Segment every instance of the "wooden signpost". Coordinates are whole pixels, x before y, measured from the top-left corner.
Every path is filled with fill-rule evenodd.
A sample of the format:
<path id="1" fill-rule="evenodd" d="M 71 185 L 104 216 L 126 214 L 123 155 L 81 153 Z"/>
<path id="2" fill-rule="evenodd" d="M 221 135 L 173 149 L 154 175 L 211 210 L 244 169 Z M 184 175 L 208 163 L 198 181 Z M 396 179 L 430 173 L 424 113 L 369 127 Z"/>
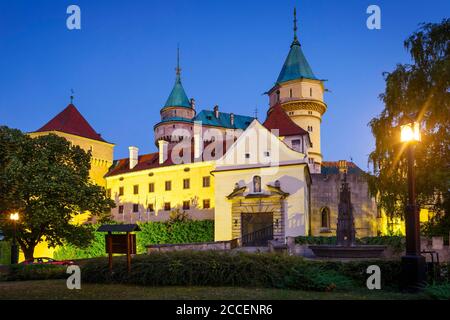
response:
<path id="1" fill-rule="evenodd" d="M 127 269 L 129 274 L 131 270 L 131 255 L 136 253 L 136 234 L 132 234 L 131 232 L 140 231 L 139 225 L 135 224 L 123 224 L 121 225 L 103 225 L 98 228 L 97 231 L 102 232 L 108 232 L 105 236 L 105 248 L 109 258 L 109 270 L 112 274 L 112 260 L 113 254 L 127 254 Z M 113 234 L 113 232 L 120 232 L 120 234 Z"/>

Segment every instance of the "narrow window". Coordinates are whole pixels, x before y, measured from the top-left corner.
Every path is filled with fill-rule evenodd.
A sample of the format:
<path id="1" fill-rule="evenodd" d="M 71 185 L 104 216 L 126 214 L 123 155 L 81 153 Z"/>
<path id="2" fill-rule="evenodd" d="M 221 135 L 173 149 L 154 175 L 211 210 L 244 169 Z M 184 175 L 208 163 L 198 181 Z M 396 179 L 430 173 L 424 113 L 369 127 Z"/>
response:
<path id="1" fill-rule="evenodd" d="M 312 91 L 313 91 L 311 87 L 310 89 L 310 95 L 312 98 Z"/>
<path id="2" fill-rule="evenodd" d="M 150 212 L 154 212 L 154 204 L 148 204 L 147 211 Z"/>
<path id="3" fill-rule="evenodd" d="M 291 88 L 290 90 L 290 98 L 294 97 L 293 96 L 293 93 Z"/>
<path id="4" fill-rule="evenodd" d="M 321 228 L 324 229 L 329 229 L 330 227 L 330 211 L 328 207 L 326 207 L 321 210 Z"/>
<path id="5" fill-rule="evenodd" d="M 189 210 L 190 208 L 190 202 L 189 200 L 187 201 L 183 201 L 183 210 Z"/>
<path id="6" fill-rule="evenodd" d="M 167 191 L 171 191 L 171 181 L 165 181 L 165 190 Z"/>
<path id="7" fill-rule="evenodd" d="M 245 156 L 246 159 L 249 159 L 250 157 L 250 153 L 246 153 Z"/>
<path id="8" fill-rule="evenodd" d="M 139 211 L 139 205 L 137 204 L 133 204 L 133 213 L 138 213 Z"/>
<path id="9" fill-rule="evenodd" d="M 171 210 L 171 206 L 170 202 L 165 202 L 164 205 L 164 210 L 166 211 L 170 211 Z"/>
<path id="10" fill-rule="evenodd" d="M 155 191 L 154 187 L 154 183 L 149 183 L 149 193 L 153 193 Z"/>
<path id="11" fill-rule="evenodd" d="M 270 153 L 271 152 L 268 151 L 264 152 L 264 156 L 267 157 L 271 156 L 270 155 Z"/>
<path id="12" fill-rule="evenodd" d="M 119 187 L 119 196 L 123 196 L 124 194 L 124 187 Z"/>
<path id="13" fill-rule="evenodd" d="M 259 176 L 254 176 L 253 179 L 253 188 L 254 192 L 261 192 L 261 177 Z"/>
<path id="14" fill-rule="evenodd" d="M 183 189 L 189 189 L 190 187 L 190 179 L 184 179 L 183 182 Z"/>
<path id="15" fill-rule="evenodd" d="M 138 185 L 134 185 L 133 188 L 133 194 L 139 194 L 139 186 Z"/>
<path id="16" fill-rule="evenodd" d="M 205 176 L 204 178 L 203 176 L 203 187 L 210 187 L 210 178 L 209 176 Z"/>
<path id="17" fill-rule="evenodd" d="M 119 214 L 123 214 L 124 212 L 124 206 L 123 205 L 119 205 L 118 208 L 118 212 Z"/>
<path id="18" fill-rule="evenodd" d="M 209 209 L 210 207 L 210 199 L 204 199 L 203 202 L 203 208 L 205 209 Z"/>

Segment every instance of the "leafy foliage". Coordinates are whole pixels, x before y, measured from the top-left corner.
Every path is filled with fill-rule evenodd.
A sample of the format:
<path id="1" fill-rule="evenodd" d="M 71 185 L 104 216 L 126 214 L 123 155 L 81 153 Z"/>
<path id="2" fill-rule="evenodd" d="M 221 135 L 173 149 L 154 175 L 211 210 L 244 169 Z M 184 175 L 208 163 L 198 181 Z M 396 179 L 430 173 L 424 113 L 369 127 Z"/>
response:
<path id="1" fill-rule="evenodd" d="M 67 242 L 79 246 L 87 245 L 92 238 L 92 234 L 89 228 L 71 223 L 73 217 L 88 212 L 94 215 L 102 216 L 114 206 L 114 202 L 107 197 L 104 188 L 96 185 L 90 180 L 89 175 L 91 155 L 63 138 L 52 134 L 32 138 L 17 130 L 0 126 L 0 210 L 7 213 L 15 211 L 19 212 L 20 218 L 17 224 L 17 240 L 27 259 L 33 258 L 34 247 L 45 239 L 49 246 L 54 247 Z M 0 220 L 0 226 L 7 236 L 12 237 L 13 227 L 9 220 Z"/>
<path id="2" fill-rule="evenodd" d="M 165 286 L 169 285 L 186 286 L 229 286 L 291 288 L 307 290 L 322 291 L 344 290 L 354 285 L 352 279 L 329 268 L 319 262 L 309 262 L 299 257 L 270 254 L 259 254 L 237 253 L 210 251 L 201 252 L 189 251 L 177 251 L 164 253 L 155 253 L 135 257 L 132 261 L 132 272 L 128 275 L 124 258 L 116 258 L 113 275 L 109 275 L 107 260 L 103 258 L 88 261 L 83 267 L 82 273 L 83 281 L 94 283 L 123 283 L 153 286 Z"/>
<path id="3" fill-rule="evenodd" d="M 151 222 L 139 223 L 141 231 L 137 233 L 137 253 L 146 253 L 146 245 L 156 244 L 181 243 L 210 242 L 214 240 L 214 220 L 204 220 L 200 221 L 192 220 L 184 222 Z M 84 248 L 79 248 L 73 245 L 67 243 L 60 247 L 55 251 L 55 258 L 63 260 L 66 259 L 81 259 L 105 256 L 105 233 L 94 232 L 94 239 L 88 247 Z M 92 230 L 95 230 L 101 225 L 97 224 L 91 226 Z"/>
<path id="4" fill-rule="evenodd" d="M 424 24 L 405 41 L 404 45 L 411 55 L 412 64 L 399 64 L 394 71 L 385 74 L 386 84 L 385 93 L 380 96 L 385 106 L 380 115 L 372 119 L 369 124 L 376 141 L 375 150 L 370 154 L 369 161 L 374 165 L 374 175 L 369 178 L 369 186 L 372 194 L 378 198 L 380 205 L 389 216 L 402 216 L 407 202 L 406 160 L 403 155 L 404 145 L 400 144 L 400 134 L 399 125 L 412 114 L 415 114 L 422 127 L 422 142 L 416 145 L 416 173 L 418 205 L 422 207 L 430 207 L 436 212 L 444 210 L 446 215 L 450 214 L 448 202 L 450 197 L 450 138 L 450 19 L 445 19 L 440 23 L 434 23 Z"/>
<path id="5" fill-rule="evenodd" d="M 10 242 L 6 241 L 0 241 L 0 265 L 6 265 L 10 264 L 11 258 L 10 256 L 11 252 L 11 246 Z"/>
<path id="6" fill-rule="evenodd" d="M 450 283 L 446 283 L 444 284 L 440 284 L 427 286 L 425 290 L 425 294 L 427 294 L 430 298 L 440 300 L 450 300 Z"/>
<path id="7" fill-rule="evenodd" d="M 11 265 L 9 274 L 7 275 L 6 280 L 11 281 L 41 280 L 54 279 L 62 279 L 67 278 L 68 275 L 66 273 L 67 266 L 50 265 L 46 264 L 29 265 L 17 264 L 19 265 Z"/>

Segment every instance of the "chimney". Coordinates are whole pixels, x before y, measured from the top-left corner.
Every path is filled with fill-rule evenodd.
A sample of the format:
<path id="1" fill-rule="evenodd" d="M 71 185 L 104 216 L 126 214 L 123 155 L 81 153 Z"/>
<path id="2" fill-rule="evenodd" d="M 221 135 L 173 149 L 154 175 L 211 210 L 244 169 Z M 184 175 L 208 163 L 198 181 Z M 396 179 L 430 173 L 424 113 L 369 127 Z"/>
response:
<path id="1" fill-rule="evenodd" d="M 191 97 L 190 102 L 192 109 L 196 110 L 195 109 L 195 100 L 196 99 L 192 98 Z"/>
<path id="2" fill-rule="evenodd" d="M 201 157 L 203 151 L 202 128 L 201 122 L 194 121 L 194 159 L 197 159 Z"/>
<path id="3" fill-rule="evenodd" d="M 214 114 L 216 118 L 219 118 L 219 107 L 220 106 L 216 105 L 214 107 Z"/>
<path id="4" fill-rule="evenodd" d="M 231 126 L 234 126 L 234 115 L 232 112 L 230 115 L 230 120 Z"/>
<path id="5" fill-rule="evenodd" d="M 163 140 L 159 140 L 158 142 L 159 150 L 159 164 L 160 164 L 164 163 L 167 159 L 168 155 L 168 142 Z"/>
<path id="6" fill-rule="evenodd" d="M 129 168 L 132 169 L 138 164 L 138 153 L 139 149 L 138 148 L 134 146 L 130 146 L 129 149 Z"/>

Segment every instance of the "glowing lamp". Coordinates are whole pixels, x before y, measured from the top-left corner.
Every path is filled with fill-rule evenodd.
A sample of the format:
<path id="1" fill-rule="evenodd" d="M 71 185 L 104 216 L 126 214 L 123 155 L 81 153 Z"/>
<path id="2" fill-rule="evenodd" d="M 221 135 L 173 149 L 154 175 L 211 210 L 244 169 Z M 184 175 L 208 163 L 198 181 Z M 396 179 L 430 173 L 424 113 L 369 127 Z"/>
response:
<path id="1" fill-rule="evenodd" d="M 412 123 L 408 123 L 401 126 L 401 142 L 416 142 L 421 141 L 420 126 L 421 125 L 417 122 L 410 122 Z"/>
<path id="2" fill-rule="evenodd" d="M 11 213 L 10 216 L 10 220 L 17 221 L 19 220 L 19 214 L 17 213 Z"/>

